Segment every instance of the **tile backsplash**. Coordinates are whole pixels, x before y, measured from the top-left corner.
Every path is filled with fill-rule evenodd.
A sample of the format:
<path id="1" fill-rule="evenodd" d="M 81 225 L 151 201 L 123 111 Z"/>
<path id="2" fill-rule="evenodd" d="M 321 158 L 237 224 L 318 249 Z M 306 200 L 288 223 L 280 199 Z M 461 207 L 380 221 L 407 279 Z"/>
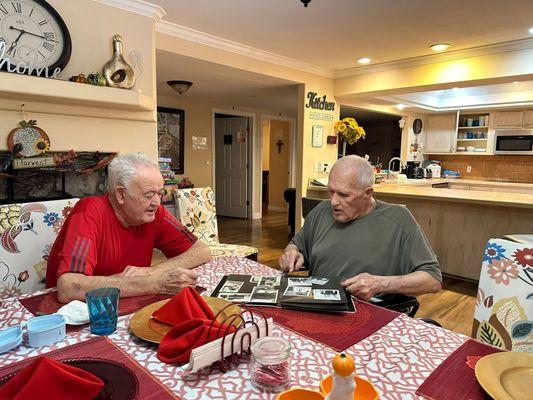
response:
<path id="1" fill-rule="evenodd" d="M 533 183 L 533 156 L 486 156 L 464 155 L 434 155 L 431 159 L 440 160 L 443 169 L 449 169 L 459 171 L 462 177 L 466 178 L 488 180 L 527 183 Z M 471 166 L 471 172 L 467 173 L 467 166 Z"/>

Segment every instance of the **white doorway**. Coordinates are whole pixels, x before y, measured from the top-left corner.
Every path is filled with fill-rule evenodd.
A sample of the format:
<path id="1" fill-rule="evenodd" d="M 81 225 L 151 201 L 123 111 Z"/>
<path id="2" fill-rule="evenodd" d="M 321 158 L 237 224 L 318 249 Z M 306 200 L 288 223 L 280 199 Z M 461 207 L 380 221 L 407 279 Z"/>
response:
<path id="1" fill-rule="evenodd" d="M 214 113 L 215 173 L 215 190 L 217 215 L 238 218 L 248 218 L 251 212 L 250 201 L 251 192 L 250 187 L 249 160 L 249 154 L 252 125 L 252 118 L 244 115 L 237 115 L 221 113 Z"/>

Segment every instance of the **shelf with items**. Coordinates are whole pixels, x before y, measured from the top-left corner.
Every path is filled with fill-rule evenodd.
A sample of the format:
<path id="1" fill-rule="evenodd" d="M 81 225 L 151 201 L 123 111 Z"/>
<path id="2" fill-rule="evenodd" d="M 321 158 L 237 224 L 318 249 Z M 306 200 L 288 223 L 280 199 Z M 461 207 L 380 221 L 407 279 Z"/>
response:
<path id="1" fill-rule="evenodd" d="M 457 140 L 458 142 L 461 141 L 461 142 L 468 141 L 485 141 L 488 139 L 486 138 L 470 138 L 462 139 L 458 138 Z"/>
<path id="2" fill-rule="evenodd" d="M 490 131 L 489 120 L 490 115 L 489 112 L 463 113 L 459 112 L 456 139 L 456 144 L 455 153 L 474 155 L 483 155 L 490 154 L 489 143 L 489 135 Z"/>
<path id="3" fill-rule="evenodd" d="M 482 126 L 458 126 L 458 129 L 461 130 L 473 130 L 482 129 L 486 129 L 489 127 L 486 125 Z"/>

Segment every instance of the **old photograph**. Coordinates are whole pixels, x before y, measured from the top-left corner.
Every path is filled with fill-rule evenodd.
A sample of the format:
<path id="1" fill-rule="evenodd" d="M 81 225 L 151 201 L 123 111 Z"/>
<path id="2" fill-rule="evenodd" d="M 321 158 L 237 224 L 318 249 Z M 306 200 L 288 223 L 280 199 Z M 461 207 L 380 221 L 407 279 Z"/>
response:
<path id="1" fill-rule="evenodd" d="M 238 290 L 243 286 L 243 282 L 237 281 L 226 281 L 224 285 L 221 289 L 220 292 L 222 293 L 226 293 L 230 292 L 231 293 L 240 291 Z"/>
<path id="2" fill-rule="evenodd" d="M 314 277 L 310 277 L 311 283 L 315 285 L 323 285 L 330 281 L 329 280 L 328 278 Z"/>
<path id="3" fill-rule="evenodd" d="M 288 285 L 291 286 L 310 286 L 312 283 L 310 278 L 288 278 Z"/>
<path id="4" fill-rule="evenodd" d="M 311 293 L 312 288 L 308 286 L 287 286 L 284 293 L 282 294 L 285 296 L 307 296 Z"/>
<path id="5" fill-rule="evenodd" d="M 314 289 L 313 292 L 314 299 L 319 300 L 329 300 L 333 301 L 338 300 L 336 301 L 341 300 L 339 290 L 331 289 Z"/>
<path id="6" fill-rule="evenodd" d="M 260 303 L 268 303 L 275 304 L 277 303 L 278 291 L 277 289 L 274 289 L 270 286 L 258 286 L 253 289 L 250 302 L 253 303 L 255 302 Z"/>
<path id="7" fill-rule="evenodd" d="M 250 293 L 219 293 L 217 297 L 230 301 L 235 302 L 249 302 L 250 300 Z"/>
<path id="8" fill-rule="evenodd" d="M 250 277 L 250 281 L 251 283 L 255 283 L 259 284 L 261 280 L 262 276 L 256 275 Z"/>
<path id="9" fill-rule="evenodd" d="M 280 286 L 281 280 L 281 276 L 263 276 L 260 282 L 260 285 L 263 286 L 270 286 L 274 287 L 276 286 Z"/>

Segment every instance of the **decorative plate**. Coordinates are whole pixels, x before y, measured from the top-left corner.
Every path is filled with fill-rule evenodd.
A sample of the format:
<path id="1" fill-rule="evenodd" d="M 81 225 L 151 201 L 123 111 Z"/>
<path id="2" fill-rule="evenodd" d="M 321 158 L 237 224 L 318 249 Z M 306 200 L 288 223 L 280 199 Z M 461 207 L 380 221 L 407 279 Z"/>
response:
<path id="1" fill-rule="evenodd" d="M 149 305 L 136 312 L 130 319 L 129 328 L 134 335 L 143 340 L 153 343 L 159 344 L 163 338 L 173 327 L 169 325 L 160 322 L 151 317 L 153 313 L 171 299 L 165 299 Z M 233 304 L 233 306 L 226 309 L 218 316 L 217 321 L 222 322 L 227 318 L 232 315 L 238 314 L 242 311 L 240 307 L 230 302 L 226 300 L 213 297 L 204 297 L 204 299 L 215 315 L 227 306 Z M 237 318 L 233 325 L 237 326 L 240 320 Z"/>
<path id="2" fill-rule="evenodd" d="M 104 385 L 99 394 L 92 400 L 136 400 L 139 389 L 139 383 L 137 377 L 132 370 L 120 363 L 110 360 L 91 358 L 73 358 L 60 360 L 58 361 L 81 369 L 93 374 L 103 381 Z M 6 383 L 17 374 L 17 371 L 0 379 L 0 387 Z"/>
<path id="3" fill-rule="evenodd" d="M 476 363 L 475 374 L 478 381 L 483 388 L 490 396 L 496 400 L 530 400 L 532 391 L 533 363 L 533 353 L 509 352 L 501 352 L 488 355 L 483 357 Z"/>

